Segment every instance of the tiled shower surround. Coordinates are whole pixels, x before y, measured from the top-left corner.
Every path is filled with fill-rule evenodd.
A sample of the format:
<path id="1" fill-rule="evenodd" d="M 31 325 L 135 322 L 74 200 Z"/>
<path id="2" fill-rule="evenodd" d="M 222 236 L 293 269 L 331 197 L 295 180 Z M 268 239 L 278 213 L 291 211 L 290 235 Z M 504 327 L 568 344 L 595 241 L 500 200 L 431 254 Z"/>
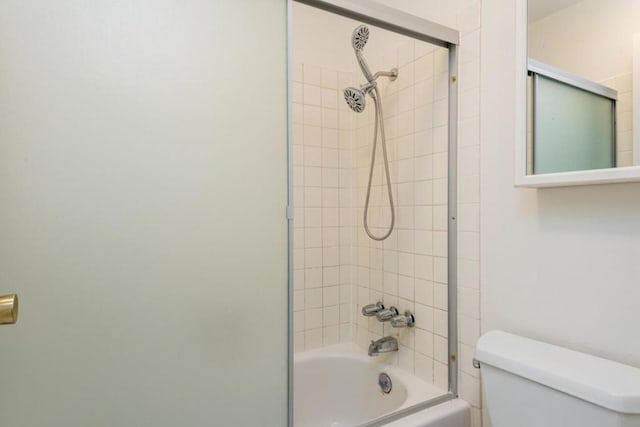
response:
<path id="1" fill-rule="evenodd" d="M 365 114 L 357 115 L 354 147 L 357 176 L 354 201 L 356 228 L 355 301 L 356 342 L 365 349 L 370 341 L 391 334 L 399 339 L 400 347 L 396 360 L 404 369 L 431 383 L 447 388 L 447 223 L 448 51 L 420 42 L 408 41 L 396 50 L 383 55 L 375 69 L 399 68 L 399 78 L 394 82 L 380 80 L 396 217 L 395 231 L 383 243 L 372 240 L 363 232 L 362 217 L 368 177 L 375 115 L 372 105 Z M 381 151 L 378 147 L 369 215 L 373 233 L 383 235 L 390 221 Z M 386 306 L 396 306 L 400 312 L 410 311 L 416 318 L 415 328 L 405 329 L 392 328 L 389 323 L 379 323 L 375 317 L 367 318 L 359 314 L 361 306 L 381 300 Z"/>
<path id="2" fill-rule="evenodd" d="M 352 115 L 344 103 L 337 88 L 351 84 L 352 73 L 325 69 L 311 65 L 295 64 L 293 91 L 293 123 L 294 205 L 295 215 L 294 228 L 294 343 L 296 351 L 353 340 L 352 316 L 354 309 L 352 294 L 353 225 L 351 221 L 353 177 L 352 134 Z"/>
<path id="3" fill-rule="evenodd" d="M 298 77 L 294 85 L 294 100 L 298 111 L 294 134 L 295 268 L 296 307 L 295 311 L 296 349 L 307 349 L 354 340 L 365 350 L 371 340 L 391 334 L 399 339 L 401 349 L 389 359 L 425 380 L 447 388 L 447 222 L 448 50 L 419 42 L 408 41 L 396 50 L 374 60 L 375 69 L 399 68 L 399 78 L 393 82 L 381 77 L 379 84 L 382 101 L 396 218 L 395 229 L 389 238 L 381 242 L 370 239 L 363 229 L 363 215 L 376 111 L 370 98 L 365 112 L 358 114 L 348 109 L 342 98 L 341 88 L 364 81 L 359 72 L 338 72 L 307 64 L 297 65 Z M 377 151 L 369 215 L 370 229 L 377 235 L 385 234 L 390 218 L 380 142 Z M 396 329 L 360 314 L 362 306 L 377 301 L 415 314 L 416 328 Z"/>
<path id="4" fill-rule="evenodd" d="M 340 71 L 323 68 L 317 64 L 295 64 L 293 78 L 294 248 L 294 351 L 302 351 L 343 342 L 355 342 L 365 350 L 371 340 L 387 335 L 398 336 L 400 352 L 380 357 L 444 389 L 447 385 L 447 145 L 448 136 L 447 50 L 408 39 L 406 43 L 376 58 L 374 52 L 366 52 L 373 71 L 399 68 L 399 78 L 393 83 L 382 77 L 378 82 L 382 98 L 396 217 L 396 229 L 386 241 L 376 242 L 365 235 L 362 219 L 374 128 L 374 104 L 369 96 L 365 113 L 357 114 L 348 109 L 342 97 L 342 87 L 364 84 L 364 79 L 354 60 L 354 69 Z M 469 2 L 453 15 L 437 21 L 461 30 L 458 141 L 458 288 L 459 394 L 473 406 L 473 426 L 480 426 L 480 393 L 479 372 L 472 367 L 473 350 L 480 331 L 479 294 L 479 104 L 480 6 L 478 2 Z M 379 143 L 369 215 L 372 232 L 383 235 L 390 219 Z M 360 314 L 361 306 L 378 301 L 415 313 L 416 328 L 396 329 Z"/>

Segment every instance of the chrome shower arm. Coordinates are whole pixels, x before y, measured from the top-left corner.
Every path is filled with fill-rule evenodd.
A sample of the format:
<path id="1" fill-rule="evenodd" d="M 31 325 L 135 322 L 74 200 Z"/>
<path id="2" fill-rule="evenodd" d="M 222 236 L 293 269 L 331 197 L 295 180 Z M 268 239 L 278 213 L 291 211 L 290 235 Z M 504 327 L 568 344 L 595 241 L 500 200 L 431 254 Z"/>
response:
<path id="1" fill-rule="evenodd" d="M 361 52 L 356 51 L 356 56 L 359 65 L 365 77 L 370 84 L 376 81 L 380 77 L 389 77 L 391 81 L 395 81 L 398 76 L 398 68 L 393 68 L 389 71 L 379 71 L 374 74 L 372 74 Z"/>
<path id="2" fill-rule="evenodd" d="M 394 68 L 389 71 L 380 71 L 376 72 L 373 76 L 373 79 L 376 80 L 380 77 L 389 77 L 390 81 L 394 81 L 397 79 L 398 75 L 398 68 Z"/>

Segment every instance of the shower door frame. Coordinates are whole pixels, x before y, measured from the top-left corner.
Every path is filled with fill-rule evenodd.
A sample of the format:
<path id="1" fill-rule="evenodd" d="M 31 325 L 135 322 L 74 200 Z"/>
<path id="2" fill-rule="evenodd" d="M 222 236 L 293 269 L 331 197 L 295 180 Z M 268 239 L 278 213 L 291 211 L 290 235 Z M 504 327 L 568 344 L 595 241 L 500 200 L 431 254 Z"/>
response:
<path id="1" fill-rule="evenodd" d="M 293 186 L 292 77 L 292 3 L 296 2 L 397 33 L 441 47 L 447 48 L 449 53 L 448 58 L 449 71 L 448 82 L 448 198 L 447 202 L 448 220 L 447 238 L 448 244 L 448 308 L 448 393 L 386 416 L 371 421 L 365 426 L 379 426 L 458 397 L 458 340 L 457 279 L 457 183 L 458 91 L 459 77 L 458 68 L 460 35 L 458 31 L 436 23 L 369 0 L 288 0 L 288 12 L 288 96 L 288 201 L 287 212 L 289 239 L 288 308 L 288 425 L 293 427 L 293 238 Z"/>

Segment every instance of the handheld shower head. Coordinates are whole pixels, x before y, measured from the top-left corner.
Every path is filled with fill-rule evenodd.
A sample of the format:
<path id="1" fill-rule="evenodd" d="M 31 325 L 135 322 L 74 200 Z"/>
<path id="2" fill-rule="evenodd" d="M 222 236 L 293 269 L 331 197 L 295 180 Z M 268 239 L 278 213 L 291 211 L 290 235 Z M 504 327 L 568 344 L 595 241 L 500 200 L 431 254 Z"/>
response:
<path id="1" fill-rule="evenodd" d="M 373 76 L 362 55 L 362 51 L 368 40 L 370 31 L 366 25 L 359 25 L 352 33 L 351 42 L 359 65 L 364 75 L 368 82 L 373 82 Z"/>
<path id="2" fill-rule="evenodd" d="M 364 25 L 359 25 L 361 26 L 356 27 L 352 34 L 352 45 L 355 51 L 358 52 L 362 51 L 368 40 L 369 36 L 369 31 L 368 27 Z"/>
<path id="3" fill-rule="evenodd" d="M 347 104 L 353 111 L 357 113 L 361 113 L 365 108 L 366 104 L 365 100 L 366 96 L 376 89 L 376 81 L 364 84 L 360 88 L 350 87 L 344 88 L 343 93 L 344 97 Z"/>
<path id="4" fill-rule="evenodd" d="M 359 113 L 363 112 L 365 108 L 366 104 L 365 99 L 365 93 L 361 90 L 354 87 L 347 87 L 343 92 L 345 100 L 347 104 L 354 112 Z"/>

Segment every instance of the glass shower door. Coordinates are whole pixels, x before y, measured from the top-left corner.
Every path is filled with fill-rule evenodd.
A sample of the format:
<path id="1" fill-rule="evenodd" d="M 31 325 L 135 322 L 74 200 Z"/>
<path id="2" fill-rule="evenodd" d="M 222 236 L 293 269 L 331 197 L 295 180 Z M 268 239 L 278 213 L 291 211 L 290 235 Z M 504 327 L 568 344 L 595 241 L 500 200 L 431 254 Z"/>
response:
<path id="1" fill-rule="evenodd" d="M 229 2 L 171 1 L 88 2 L 81 0 L 9 0 L 0 4 L 0 295 L 18 293 L 21 305 L 16 324 L 0 326 L 0 424 L 4 427 L 104 427 L 245 425 L 286 425 L 287 387 L 286 96 L 286 2 L 279 0 Z M 260 65 L 261 90 L 250 103 L 236 89 L 255 83 L 255 71 L 246 66 L 248 58 Z M 7 301 L 0 299 L 0 321 L 5 318 Z"/>

